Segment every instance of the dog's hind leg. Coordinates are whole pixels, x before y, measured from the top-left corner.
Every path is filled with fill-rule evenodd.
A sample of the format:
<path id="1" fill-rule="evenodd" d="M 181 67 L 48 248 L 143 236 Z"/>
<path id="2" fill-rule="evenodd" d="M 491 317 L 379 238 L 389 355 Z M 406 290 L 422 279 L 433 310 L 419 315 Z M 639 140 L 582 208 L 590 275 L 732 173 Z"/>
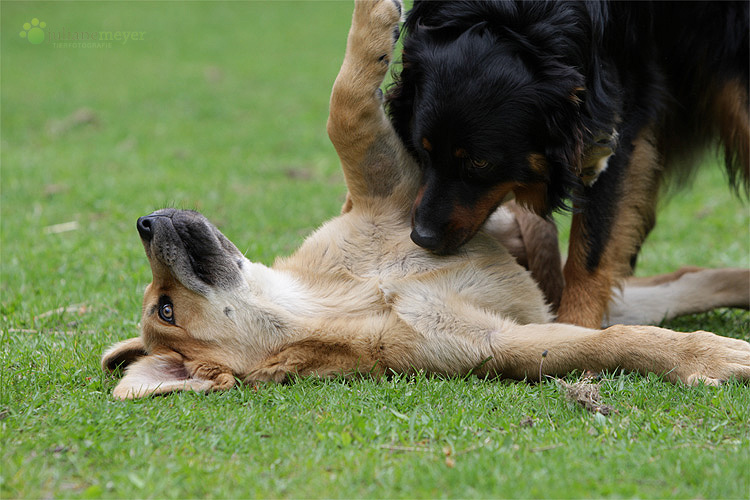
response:
<path id="1" fill-rule="evenodd" d="M 394 131 L 383 109 L 381 85 L 387 72 L 397 36 L 402 7 L 396 0 L 356 0 L 345 58 L 333 88 L 327 129 L 330 138 L 340 157 L 349 193 L 344 211 L 347 211 L 370 198 L 393 198 L 393 204 L 400 209 L 409 210 L 415 196 L 419 177 L 418 169 Z"/>
<path id="2" fill-rule="evenodd" d="M 750 309 L 750 270 L 737 268 L 715 269 L 684 268 L 673 273 L 645 278 L 627 278 L 622 288 L 614 291 L 607 316 L 605 316 L 605 324 L 656 324 L 682 315 L 706 312 L 719 307 L 729 307 Z"/>

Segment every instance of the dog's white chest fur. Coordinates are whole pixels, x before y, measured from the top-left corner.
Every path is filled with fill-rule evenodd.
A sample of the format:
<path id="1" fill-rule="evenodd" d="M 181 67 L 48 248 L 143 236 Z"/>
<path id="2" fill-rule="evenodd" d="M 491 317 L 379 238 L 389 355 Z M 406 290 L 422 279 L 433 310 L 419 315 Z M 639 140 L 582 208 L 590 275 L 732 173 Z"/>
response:
<path id="1" fill-rule="evenodd" d="M 304 316 L 311 316 L 317 313 L 314 297 L 309 289 L 293 276 L 285 271 L 273 269 L 258 263 L 254 263 L 248 260 L 243 265 L 243 273 L 250 287 L 252 293 L 297 315 Z"/>

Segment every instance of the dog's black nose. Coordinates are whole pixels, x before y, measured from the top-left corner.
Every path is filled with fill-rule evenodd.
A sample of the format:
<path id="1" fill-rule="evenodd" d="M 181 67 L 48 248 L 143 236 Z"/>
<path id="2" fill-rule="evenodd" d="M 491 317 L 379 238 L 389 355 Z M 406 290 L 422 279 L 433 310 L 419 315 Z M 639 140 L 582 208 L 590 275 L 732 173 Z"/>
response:
<path id="1" fill-rule="evenodd" d="M 435 251 L 439 250 L 442 244 L 441 240 L 437 232 L 427 228 L 415 225 L 410 236 L 413 242 L 421 247 L 431 251 Z"/>
<path id="2" fill-rule="evenodd" d="M 151 215 L 140 217 L 137 221 L 137 229 L 139 234 L 143 240 L 150 241 L 153 237 L 153 227 L 154 217 Z"/>

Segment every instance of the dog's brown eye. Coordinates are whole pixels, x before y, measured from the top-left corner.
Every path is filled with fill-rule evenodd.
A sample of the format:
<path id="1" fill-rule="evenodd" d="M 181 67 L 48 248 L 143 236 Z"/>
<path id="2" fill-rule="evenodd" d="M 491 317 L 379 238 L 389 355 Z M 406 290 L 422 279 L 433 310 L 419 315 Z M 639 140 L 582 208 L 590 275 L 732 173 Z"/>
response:
<path id="1" fill-rule="evenodd" d="M 476 160 L 472 159 L 472 163 L 475 168 L 485 168 L 488 166 L 488 162 L 485 160 Z"/>
<path id="2" fill-rule="evenodd" d="M 159 311 L 159 315 L 161 319 L 169 323 L 174 323 L 174 317 L 173 306 L 169 303 L 165 303 L 160 307 Z"/>

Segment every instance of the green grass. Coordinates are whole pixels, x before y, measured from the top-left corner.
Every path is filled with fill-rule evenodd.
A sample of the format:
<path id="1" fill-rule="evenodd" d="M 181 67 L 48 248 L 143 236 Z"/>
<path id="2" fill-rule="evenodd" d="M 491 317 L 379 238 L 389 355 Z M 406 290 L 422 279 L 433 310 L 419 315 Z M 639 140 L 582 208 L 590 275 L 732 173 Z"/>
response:
<path id="1" fill-rule="evenodd" d="M 569 403 L 553 381 L 536 385 L 421 376 L 383 380 L 326 381 L 304 380 L 292 385 L 237 388 L 217 395 L 178 394 L 135 402 L 115 402 L 109 397 L 117 377 L 100 372 L 97 359 L 108 344 L 137 334 L 141 295 L 151 276 L 133 225 L 137 217 L 165 205 L 201 209 L 252 259 L 270 264 L 276 255 L 290 253 L 315 226 L 338 212 L 345 191 L 336 156 L 324 132 L 329 92 L 342 58 L 351 14 L 350 2 L 104 3 L 4 2 L 0 4 L 1 254 L 0 495 L 4 497 L 144 497 L 155 498 L 216 497 L 750 497 L 750 390 L 734 382 L 718 388 L 672 386 L 656 378 L 609 373 L 602 382 L 603 401 L 617 411 L 607 417 L 592 415 Z M 667 272 L 682 264 L 749 266 L 749 216 L 746 205 L 730 196 L 719 168 L 705 168 L 692 189 L 677 193 L 664 205 L 659 224 L 642 252 L 640 273 Z M 49 41 L 36 46 L 17 36 L 23 24 L 36 16 L 54 32 L 145 31 L 144 40 L 105 48 L 54 48 Z M 745 312 L 723 311 L 675 320 L 667 326 L 682 330 L 705 329 L 750 339 L 750 316 Z"/>

